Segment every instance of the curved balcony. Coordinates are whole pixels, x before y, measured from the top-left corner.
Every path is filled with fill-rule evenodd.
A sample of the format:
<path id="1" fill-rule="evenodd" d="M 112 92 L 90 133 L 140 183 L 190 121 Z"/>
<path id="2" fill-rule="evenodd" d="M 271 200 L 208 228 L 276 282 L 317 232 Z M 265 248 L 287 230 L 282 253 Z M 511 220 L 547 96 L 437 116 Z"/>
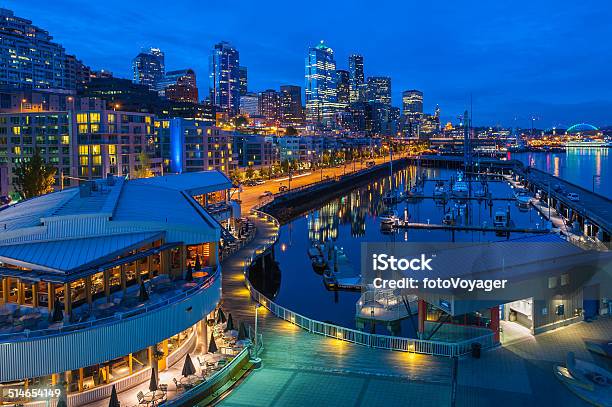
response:
<path id="1" fill-rule="evenodd" d="M 90 321 L 65 325 L 60 328 L 25 331 L 0 335 L 0 382 L 6 382 L 71 370 L 100 363 L 135 352 L 160 342 L 192 326 L 214 310 L 221 297 L 221 270 L 219 266 L 213 273 L 174 294 L 157 301 L 144 303 L 128 311 L 115 313 L 111 316 Z"/>

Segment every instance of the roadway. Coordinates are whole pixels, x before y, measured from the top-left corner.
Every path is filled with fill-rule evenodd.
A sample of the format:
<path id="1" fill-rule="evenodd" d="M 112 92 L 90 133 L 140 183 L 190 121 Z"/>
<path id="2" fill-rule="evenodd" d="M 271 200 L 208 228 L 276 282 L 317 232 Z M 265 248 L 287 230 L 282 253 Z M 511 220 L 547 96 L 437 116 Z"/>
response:
<path id="1" fill-rule="evenodd" d="M 345 166 L 326 168 L 292 176 L 290 185 L 292 189 L 322 181 L 326 179 L 326 177 L 333 178 L 359 171 L 366 168 L 366 162 L 371 161 L 375 161 L 377 165 L 388 161 L 388 157 L 383 157 L 379 158 L 366 160 L 362 163 L 360 162 L 350 163 Z M 287 175 L 282 177 L 268 180 L 263 184 L 254 186 L 249 186 L 243 185 L 243 189 L 240 193 L 241 206 L 243 215 L 248 213 L 250 209 L 258 205 L 265 199 L 262 195 L 267 191 L 277 194 L 281 186 L 289 186 L 289 181 Z M 238 198 L 238 192 L 235 192 L 232 198 Z"/>

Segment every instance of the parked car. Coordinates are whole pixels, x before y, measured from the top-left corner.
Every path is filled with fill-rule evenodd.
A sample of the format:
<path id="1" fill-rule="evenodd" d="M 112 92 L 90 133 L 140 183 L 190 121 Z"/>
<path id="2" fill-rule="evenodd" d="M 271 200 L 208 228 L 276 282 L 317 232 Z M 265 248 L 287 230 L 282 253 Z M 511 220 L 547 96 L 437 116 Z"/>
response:
<path id="1" fill-rule="evenodd" d="M 250 180 L 245 182 L 245 185 L 249 186 L 253 187 L 251 186 L 256 186 L 257 184 L 254 180 Z"/>
<path id="2" fill-rule="evenodd" d="M 273 193 L 270 191 L 265 191 L 259 196 L 262 198 L 273 196 Z"/>
<path id="3" fill-rule="evenodd" d="M 578 193 L 572 192 L 571 192 L 567 194 L 567 198 L 572 201 L 579 201 L 580 199 Z"/>
<path id="4" fill-rule="evenodd" d="M 259 179 L 255 181 L 256 185 L 262 185 L 266 182 L 262 179 Z"/>

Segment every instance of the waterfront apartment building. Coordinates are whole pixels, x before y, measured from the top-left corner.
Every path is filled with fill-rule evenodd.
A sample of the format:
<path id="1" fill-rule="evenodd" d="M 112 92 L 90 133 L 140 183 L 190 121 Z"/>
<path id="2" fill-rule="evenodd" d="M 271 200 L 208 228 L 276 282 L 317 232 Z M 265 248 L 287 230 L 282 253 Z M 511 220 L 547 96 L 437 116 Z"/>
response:
<path id="1" fill-rule="evenodd" d="M 165 71 L 165 61 L 164 54 L 159 48 L 149 48 L 151 49 L 141 51 L 134 59 L 132 64 L 133 70 L 133 78 L 134 82 L 145 86 L 151 90 L 155 90 L 158 88 L 158 84 L 164 79 Z"/>
<path id="2" fill-rule="evenodd" d="M 106 109 L 103 101 L 97 99 L 79 98 L 68 102 L 67 110 L 47 111 L 38 111 L 36 104 L 34 110 L 25 110 L 9 113 L 0 113 L 0 165 L 5 165 L 8 179 L 8 190 L 0 190 L 0 195 L 6 195 L 14 191 L 13 184 L 16 180 L 15 171 L 19 164 L 31 157 L 37 149 L 46 162 L 57 169 L 55 185 L 57 189 L 78 184 L 78 180 L 85 180 L 102 178 L 109 174 L 124 176 L 136 174 L 141 168 L 141 153 L 150 154 L 151 145 L 149 141 L 153 133 L 153 116 L 145 113 L 119 112 Z"/>
<path id="3" fill-rule="evenodd" d="M 46 31 L 32 24 L 32 21 L 15 16 L 11 10 L 0 8 L 0 85 L 18 88 L 74 89 L 74 82 L 70 82 L 66 66 L 68 57 L 63 47 L 53 41 L 53 37 Z"/>
<path id="4" fill-rule="evenodd" d="M 159 374 L 182 360 L 199 345 L 207 350 L 207 339 L 210 335 L 206 320 L 216 308 L 221 297 L 220 240 L 224 225 L 231 221 L 233 214 L 228 192 L 232 183 L 220 172 L 212 171 L 132 180 L 121 177 L 110 177 L 21 202 L 0 212 L 3 231 L 0 237 L 0 301 L 2 308 L 0 319 L 0 386 L 22 389 L 62 386 L 67 397 L 66 406 L 77 406 L 108 399 L 114 386 L 120 392 L 150 380 L 152 374 Z M 24 397 L 12 402 L 24 403 L 45 403 Z"/>
<path id="5" fill-rule="evenodd" d="M 368 77 L 367 84 L 367 97 L 369 102 L 377 103 L 381 103 L 390 106 L 391 104 L 391 77 L 380 77 Z"/>
<path id="6" fill-rule="evenodd" d="M 336 74 L 336 64 L 333 51 L 322 42 L 316 46 L 309 49 L 306 59 L 305 84 L 306 120 L 311 123 L 318 124 L 328 127 L 332 124 L 336 111 L 342 106 L 337 103 Z"/>
<path id="7" fill-rule="evenodd" d="M 239 53 L 237 49 L 227 42 L 221 42 L 215 45 L 210 56 L 209 65 L 209 77 L 210 99 L 219 112 L 222 112 L 232 117 L 238 114 L 239 110 L 240 96 L 240 74 Z"/>
<path id="8" fill-rule="evenodd" d="M 304 119 L 301 93 L 301 87 L 293 85 L 281 85 L 280 90 L 280 98 L 281 120 L 283 125 L 290 125 L 294 126 L 302 124 Z"/>
<path id="9" fill-rule="evenodd" d="M 264 167 L 269 167 L 280 161 L 279 151 L 277 147 L 270 136 L 254 135 L 235 133 L 232 136 L 233 148 L 236 158 L 236 163 L 238 167 L 253 167 L 257 168 Z"/>
<path id="10" fill-rule="evenodd" d="M 170 172 L 179 173 L 209 170 L 219 170 L 226 174 L 236 166 L 232 145 L 232 133 L 211 125 L 209 122 L 197 119 L 173 118 L 169 120 L 169 156 L 162 155 L 162 160 L 169 160 Z"/>

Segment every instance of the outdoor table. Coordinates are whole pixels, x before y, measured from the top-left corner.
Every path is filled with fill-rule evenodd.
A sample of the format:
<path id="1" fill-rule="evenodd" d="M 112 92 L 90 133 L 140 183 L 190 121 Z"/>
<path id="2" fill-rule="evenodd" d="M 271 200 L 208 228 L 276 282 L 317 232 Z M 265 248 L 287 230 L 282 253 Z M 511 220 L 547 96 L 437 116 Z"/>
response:
<path id="1" fill-rule="evenodd" d="M 155 391 L 151 392 L 148 392 L 144 394 L 144 396 L 143 400 L 150 404 L 155 405 L 157 404 L 165 398 L 165 396 L 164 392 L 160 391 Z"/>
<path id="2" fill-rule="evenodd" d="M 202 380 L 201 378 L 196 376 L 197 375 L 192 375 L 185 377 L 181 377 L 180 382 L 186 388 L 192 388 Z"/>

